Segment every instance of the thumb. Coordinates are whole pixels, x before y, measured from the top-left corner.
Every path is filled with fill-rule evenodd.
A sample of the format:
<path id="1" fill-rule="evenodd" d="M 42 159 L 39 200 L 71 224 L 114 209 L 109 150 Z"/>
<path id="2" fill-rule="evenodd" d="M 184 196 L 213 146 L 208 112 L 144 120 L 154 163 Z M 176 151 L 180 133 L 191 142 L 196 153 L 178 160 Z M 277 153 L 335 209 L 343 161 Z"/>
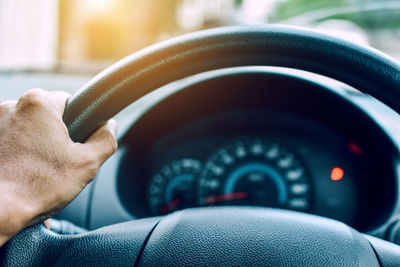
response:
<path id="1" fill-rule="evenodd" d="M 118 146 L 117 144 L 116 137 L 118 126 L 115 120 L 111 119 L 104 125 L 100 128 L 93 134 L 89 137 L 83 145 L 89 150 L 89 152 L 99 160 L 101 164 L 116 151 Z"/>

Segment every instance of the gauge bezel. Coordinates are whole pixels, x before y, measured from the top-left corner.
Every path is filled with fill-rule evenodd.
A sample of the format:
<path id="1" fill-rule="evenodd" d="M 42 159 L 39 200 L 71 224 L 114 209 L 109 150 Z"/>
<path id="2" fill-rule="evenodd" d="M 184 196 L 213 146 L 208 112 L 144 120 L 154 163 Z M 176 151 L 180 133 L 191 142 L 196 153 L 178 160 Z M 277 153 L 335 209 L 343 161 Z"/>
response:
<path id="1" fill-rule="evenodd" d="M 198 204 L 201 206 L 216 205 L 228 205 L 233 204 L 231 199 L 221 200 L 222 196 L 227 195 L 234 194 L 234 184 L 233 178 L 240 179 L 248 179 L 242 176 L 250 173 L 237 173 L 240 171 L 251 171 L 244 168 L 256 166 L 268 170 L 269 174 L 262 179 L 272 179 L 278 191 L 277 198 L 277 204 L 272 206 L 267 203 L 257 203 L 249 202 L 249 205 L 291 209 L 296 210 L 310 212 L 312 209 L 312 202 L 313 190 L 309 173 L 308 168 L 297 153 L 291 149 L 283 145 L 278 141 L 272 140 L 270 136 L 254 135 L 247 135 L 243 136 L 238 136 L 225 142 L 212 152 L 205 162 L 203 170 L 199 177 L 197 186 L 198 198 Z M 291 192 L 291 188 L 296 185 L 305 185 L 306 191 L 299 193 Z M 219 203 L 211 203 L 206 200 L 215 195 L 221 196 Z M 211 185 L 211 181 L 218 181 L 219 187 L 206 189 L 207 185 Z M 294 171 L 301 174 L 295 177 L 290 175 Z M 218 173 L 214 172 L 216 167 L 223 173 Z M 247 192 L 249 198 L 253 192 Z"/>

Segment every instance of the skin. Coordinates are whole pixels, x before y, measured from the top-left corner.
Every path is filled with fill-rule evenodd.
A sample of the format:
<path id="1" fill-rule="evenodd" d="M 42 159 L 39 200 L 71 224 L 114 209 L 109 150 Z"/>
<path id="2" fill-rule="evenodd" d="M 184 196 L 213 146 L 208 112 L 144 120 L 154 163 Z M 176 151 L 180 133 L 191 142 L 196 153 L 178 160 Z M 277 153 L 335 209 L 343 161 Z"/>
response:
<path id="1" fill-rule="evenodd" d="M 76 197 L 86 185 L 92 181 L 103 162 L 116 151 L 117 147 L 116 135 L 117 125 L 115 121 L 111 120 L 105 125 L 99 129 L 83 143 L 75 143 L 70 139 L 67 128 L 62 119 L 66 103 L 70 95 L 61 91 L 49 92 L 39 89 L 32 89 L 24 95 L 17 101 L 7 101 L 0 104 L 0 212 L 0 247 L 27 226 L 43 221 L 58 212 Z"/>

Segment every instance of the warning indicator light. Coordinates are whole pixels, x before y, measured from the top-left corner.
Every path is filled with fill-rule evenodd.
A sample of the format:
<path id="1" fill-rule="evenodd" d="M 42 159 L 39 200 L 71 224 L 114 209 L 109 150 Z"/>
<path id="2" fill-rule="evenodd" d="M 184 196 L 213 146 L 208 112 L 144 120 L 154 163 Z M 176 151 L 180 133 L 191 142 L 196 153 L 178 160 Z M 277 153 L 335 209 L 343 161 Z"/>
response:
<path id="1" fill-rule="evenodd" d="M 362 151 L 360 147 L 357 143 L 353 142 L 348 142 L 348 148 L 350 151 L 352 153 L 357 156 L 361 156 L 362 155 Z"/>
<path id="2" fill-rule="evenodd" d="M 342 169 L 338 167 L 334 167 L 332 170 L 331 175 L 331 180 L 334 181 L 338 181 L 342 180 L 343 176 L 344 176 L 344 172 L 343 169 Z"/>

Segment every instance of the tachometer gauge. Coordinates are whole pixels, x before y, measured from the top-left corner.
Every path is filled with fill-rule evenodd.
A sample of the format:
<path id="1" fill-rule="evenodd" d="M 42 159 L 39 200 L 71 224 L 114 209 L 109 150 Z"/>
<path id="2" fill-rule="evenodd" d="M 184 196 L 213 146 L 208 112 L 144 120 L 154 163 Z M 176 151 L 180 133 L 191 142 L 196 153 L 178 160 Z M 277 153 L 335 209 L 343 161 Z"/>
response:
<path id="1" fill-rule="evenodd" d="M 201 165 L 200 161 L 193 159 L 180 159 L 165 165 L 158 170 L 153 176 L 150 182 L 148 192 L 148 198 L 149 206 L 153 214 L 155 215 L 166 214 L 181 209 L 194 206 L 196 202 L 194 195 L 194 184 L 200 171 Z"/>
<path id="2" fill-rule="evenodd" d="M 252 138 L 246 139 L 241 138 L 232 141 L 218 149 L 213 153 L 205 164 L 204 170 L 200 176 L 198 186 L 199 204 L 207 206 L 216 205 L 247 205 L 262 206 L 286 208 L 304 211 L 310 209 L 311 201 L 311 185 L 305 168 L 294 154 L 280 144 L 266 140 L 262 138 Z"/>

